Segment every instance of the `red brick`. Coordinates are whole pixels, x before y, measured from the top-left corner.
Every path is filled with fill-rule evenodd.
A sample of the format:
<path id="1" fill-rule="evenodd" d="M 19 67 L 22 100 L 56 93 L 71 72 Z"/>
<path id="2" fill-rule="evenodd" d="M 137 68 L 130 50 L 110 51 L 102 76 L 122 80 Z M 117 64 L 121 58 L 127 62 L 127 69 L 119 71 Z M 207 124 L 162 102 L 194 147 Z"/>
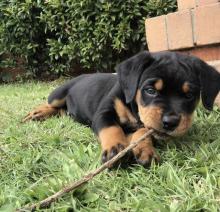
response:
<path id="1" fill-rule="evenodd" d="M 159 16 L 157 17 L 148 19 L 147 18 L 145 22 L 146 36 L 149 50 L 154 52 L 155 51 L 159 51 L 168 50 L 167 36 L 166 27 L 165 16 Z"/>
<path id="2" fill-rule="evenodd" d="M 167 15 L 167 25 L 168 41 L 168 45 L 170 50 L 193 47 L 194 43 L 193 40 L 192 23 L 191 18 L 191 14 L 190 10 L 183 10 L 185 11 L 180 11 L 175 13 L 171 13 Z"/>
<path id="3" fill-rule="evenodd" d="M 194 16 L 195 20 L 194 21 L 195 25 L 194 27 L 195 31 L 196 43 L 198 45 L 204 45 L 218 43 L 220 42 L 220 5 L 219 3 L 217 4 L 213 4 L 201 7 L 197 7 L 194 11 Z"/>
<path id="4" fill-rule="evenodd" d="M 218 0 L 197 0 L 197 6 L 203 6 L 209 4 L 217 3 L 220 1 Z"/>
<path id="5" fill-rule="evenodd" d="M 179 0 L 177 1 L 178 5 L 178 10 L 183 10 L 196 7 L 196 0 Z"/>
<path id="6" fill-rule="evenodd" d="M 214 46 L 213 45 L 207 46 L 198 47 L 187 50 L 182 50 L 180 51 L 189 55 L 193 55 L 196 56 L 205 61 L 214 61 L 219 60 L 220 62 L 220 44 Z M 219 69 L 220 71 L 220 66 Z"/>

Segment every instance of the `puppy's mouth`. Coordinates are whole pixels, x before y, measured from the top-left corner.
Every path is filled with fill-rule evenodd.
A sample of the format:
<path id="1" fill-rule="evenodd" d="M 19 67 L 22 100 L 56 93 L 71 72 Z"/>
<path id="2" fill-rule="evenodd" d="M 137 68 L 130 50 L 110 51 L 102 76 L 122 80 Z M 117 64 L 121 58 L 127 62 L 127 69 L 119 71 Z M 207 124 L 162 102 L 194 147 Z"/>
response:
<path id="1" fill-rule="evenodd" d="M 154 138 L 158 139 L 165 140 L 169 138 L 174 137 L 168 133 L 170 132 L 165 132 L 157 130 L 153 128 L 149 128 L 151 129 L 155 130 L 154 131 L 152 135 Z"/>

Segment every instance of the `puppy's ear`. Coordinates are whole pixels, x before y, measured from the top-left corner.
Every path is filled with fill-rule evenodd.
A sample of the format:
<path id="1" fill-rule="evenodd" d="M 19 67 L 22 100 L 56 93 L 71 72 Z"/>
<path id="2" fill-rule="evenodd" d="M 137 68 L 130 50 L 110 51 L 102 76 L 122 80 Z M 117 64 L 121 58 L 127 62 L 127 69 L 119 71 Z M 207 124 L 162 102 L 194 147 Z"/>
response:
<path id="1" fill-rule="evenodd" d="M 218 94 L 220 90 L 220 73 L 217 72 L 214 68 L 203 61 L 201 60 L 197 60 L 196 64 L 199 70 L 199 74 L 201 90 L 201 94 L 202 102 L 205 108 L 209 110 L 212 110 L 215 99 Z"/>
<path id="2" fill-rule="evenodd" d="M 125 95 L 126 100 L 126 104 L 132 101 L 136 93 L 139 81 L 142 74 L 146 67 L 150 65 L 153 61 L 153 59 L 150 53 L 146 51 L 144 51 L 128 59 L 116 66 L 116 69 L 121 87 Z"/>

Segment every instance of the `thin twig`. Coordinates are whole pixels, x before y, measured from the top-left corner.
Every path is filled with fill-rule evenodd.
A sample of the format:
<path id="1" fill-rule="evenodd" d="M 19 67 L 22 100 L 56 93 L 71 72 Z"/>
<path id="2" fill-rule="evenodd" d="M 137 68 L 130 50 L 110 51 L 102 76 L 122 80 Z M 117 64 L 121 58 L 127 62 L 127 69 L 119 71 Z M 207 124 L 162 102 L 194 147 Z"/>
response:
<path id="1" fill-rule="evenodd" d="M 129 151 L 135 147 L 142 141 L 153 133 L 153 130 L 149 130 L 148 132 L 143 135 L 137 140 L 131 143 L 130 145 L 120 152 L 110 160 L 106 162 L 98 168 L 96 170 L 92 171 L 88 174 L 83 177 L 79 180 L 75 182 L 69 184 L 59 191 L 45 199 L 37 203 L 30 205 L 23 206 L 25 207 L 23 208 L 15 210 L 18 212 L 25 211 L 33 211 L 37 209 L 38 208 L 45 208 L 49 206 L 50 206 L 50 204 L 56 201 L 65 194 L 70 192 L 91 180 L 94 177 L 104 170 L 110 167 L 117 161 L 121 158 Z"/>

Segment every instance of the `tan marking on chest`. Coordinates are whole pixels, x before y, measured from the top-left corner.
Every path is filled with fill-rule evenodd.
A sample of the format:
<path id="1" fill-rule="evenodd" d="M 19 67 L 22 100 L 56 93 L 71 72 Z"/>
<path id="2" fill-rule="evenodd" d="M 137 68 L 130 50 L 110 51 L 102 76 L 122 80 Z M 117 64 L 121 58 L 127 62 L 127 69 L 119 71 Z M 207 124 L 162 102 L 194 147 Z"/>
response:
<path id="1" fill-rule="evenodd" d="M 133 116 L 131 112 L 124 104 L 120 99 L 116 98 L 114 101 L 114 107 L 121 123 L 127 123 L 136 124 L 137 122 L 137 121 L 134 116 Z"/>

